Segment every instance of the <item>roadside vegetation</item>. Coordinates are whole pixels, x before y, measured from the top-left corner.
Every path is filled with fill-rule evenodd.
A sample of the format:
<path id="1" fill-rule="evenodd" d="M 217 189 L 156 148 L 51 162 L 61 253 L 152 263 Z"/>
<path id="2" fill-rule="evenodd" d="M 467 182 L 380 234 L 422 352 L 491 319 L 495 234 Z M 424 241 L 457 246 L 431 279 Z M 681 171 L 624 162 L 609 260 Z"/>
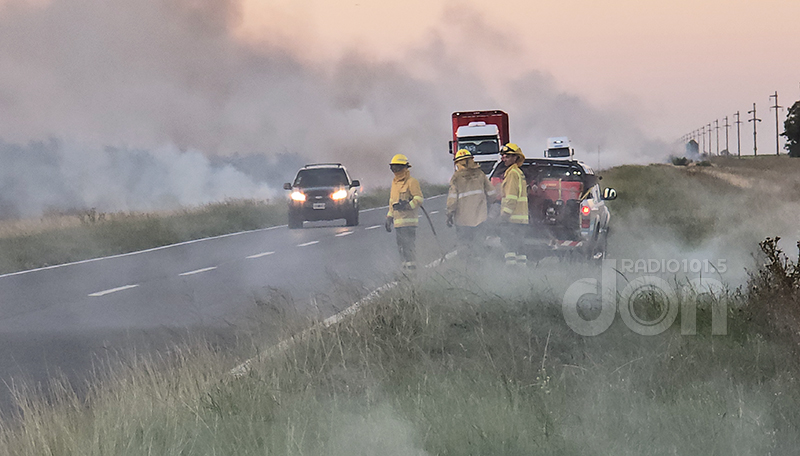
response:
<path id="1" fill-rule="evenodd" d="M 134 357 L 112 362 L 79 398 L 65 382 L 55 382 L 46 401 L 36 388 L 17 387 L 19 414 L 0 424 L 0 448 L 13 455 L 367 455 L 462 455 L 466 454 L 617 455 L 712 454 L 735 455 L 793 454 L 800 445 L 800 367 L 798 328 L 800 321 L 800 256 L 783 249 L 770 231 L 783 229 L 769 218 L 766 226 L 748 228 L 739 240 L 762 236 L 749 247 L 756 260 L 747 264 L 747 281 L 731 284 L 723 294 L 699 296 L 695 335 L 682 335 L 680 320 L 658 336 L 636 335 L 619 318 L 599 336 L 583 337 L 569 329 L 562 314 L 562 295 L 572 281 L 598 273 L 592 266 L 555 262 L 512 274 L 490 261 L 471 267 L 455 259 L 381 294 L 353 315 L 327 328 L 317 325 L 278 350 L 268 349 L 257 326 L 237 347 L 224 349 L 203 343 L 188 344 L 160 357 Z M 617 188 L 620 196 L 612 207 L 615 231 L 632 235 L 616 242 L 638 243 L 639 227 L 657 223 L 651 236 L 671 235 L 684 249 L 705 248 L 720 235 L 727 244 L 742 203 L 767 194 L 756 180 L 745 189 L 726 176 L 753 177 L 715 166 L 699 172 L 666 166 L 622 167 L 604 173 L 603 185 Z M 712 305 L 721 300 L 726 307 L 726 335 L 712 335 Z M 782 201 L 769 201 L 756 208 L 758 214 L 785 208 Z M 666 305 L 655 296 L 637 305 L 651 308 Z M 249 358 L 249 369 L 230 371 Z"/>
<path id="2" fill-rule="evenodd" d="M 285 200 L 275 201 L 235 200 L 205 205 L 201 207 L 162 213 L 99 213 L 93 209 L 68 215 L 50 215 L 39 220 L 7 221 L 0 223 L 0 274 L 147 249 L 191 240 L 285 224 L 287 220 L 287 210 Z M 361 195 L 361 208 L 379 207 L 388 204 L 388 188 L 379 188 Z M 446 192 L 447 186 L 432 184 L 423 184 L 424 194 L 432 196 Z"/>

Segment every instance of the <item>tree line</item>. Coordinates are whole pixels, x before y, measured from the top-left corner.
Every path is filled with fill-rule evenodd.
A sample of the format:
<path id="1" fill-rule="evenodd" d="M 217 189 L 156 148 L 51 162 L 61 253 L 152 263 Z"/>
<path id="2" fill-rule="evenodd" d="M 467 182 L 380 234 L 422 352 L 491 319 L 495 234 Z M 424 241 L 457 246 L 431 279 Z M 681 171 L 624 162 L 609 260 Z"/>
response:
<path id="1" fill-rule="evenodd" d="M 788 151 L 789 157 L 800 157 L 800 101 L 796 101 L 790 108 L 786 119 L 784 123 L 784 132 L 780 135 L 786 137 L 786 142 L 785 147 Z"/>

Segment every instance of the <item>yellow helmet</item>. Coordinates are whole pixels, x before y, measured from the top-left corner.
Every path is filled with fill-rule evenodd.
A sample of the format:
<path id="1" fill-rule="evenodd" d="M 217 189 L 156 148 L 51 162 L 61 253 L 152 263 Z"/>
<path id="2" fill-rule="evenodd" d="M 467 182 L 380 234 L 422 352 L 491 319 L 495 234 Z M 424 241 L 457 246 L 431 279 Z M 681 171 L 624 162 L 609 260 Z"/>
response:
<path id="1" fill-rule="evenodd" d="M 473 157 L 471 153 L 467 150 L 465 149 L 461 149 L 456 152 L 456 153 L 453 161 L 456 162 L 467 159 Z"/>
<path id="2" fill-rule="evenodd" d="M 500 152 L 502 154 L 508 154 L 522 156 L 524 159 L 524 154 L 519 146 L 513 143 L 507 143 L 502 149 Z"/>
<path id="3" fill-rule="evenodd" d="M 410 167 L 411 166 L 408 159 L 405 155 L 401 154 L 397 154 L 392 157 L 392 158 L 390 162 L 390 165 L 402 165 Z"/>

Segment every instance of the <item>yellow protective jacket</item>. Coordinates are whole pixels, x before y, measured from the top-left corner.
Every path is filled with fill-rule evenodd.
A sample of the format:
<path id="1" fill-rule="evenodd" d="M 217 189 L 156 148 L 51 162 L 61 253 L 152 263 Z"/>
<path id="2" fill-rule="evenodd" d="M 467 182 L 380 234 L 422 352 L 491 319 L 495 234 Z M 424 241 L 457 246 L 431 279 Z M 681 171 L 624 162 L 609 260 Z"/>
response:
<path id="1" fill-rule="evenodd" d="M 519 168 L 518 164 L 514 164 L 505 171 L 502 187 L 501 214 L 510 214 L 509 223 L 528 224 L 528 210 L 527 187 L 524 175 Z"/>
<path id="2" fill-rule="evenodd" d="M 423 203 L 423 195 L 418 180 L 410 176 L 410 170 L 407 168 L 395 174 L 390 191 L 388 217 L 394 217 L 394 227 L 418 226 L 418 207 Z M 393 210 L 392 205 L 402 200 L 410 202 L 411 210 Z"/>
<path id="3" fill-rule="evenodd" d="M 459 168 L 451 178 L 446 210 L 448 215 L 455 214 L 454 221 L 456 225 L 474 227 L 484 222 L 487 218 L 487 199 L 492 200 L 496 193 L 488 178 L 473 160 L 469 159 L 456 164 Z"/>

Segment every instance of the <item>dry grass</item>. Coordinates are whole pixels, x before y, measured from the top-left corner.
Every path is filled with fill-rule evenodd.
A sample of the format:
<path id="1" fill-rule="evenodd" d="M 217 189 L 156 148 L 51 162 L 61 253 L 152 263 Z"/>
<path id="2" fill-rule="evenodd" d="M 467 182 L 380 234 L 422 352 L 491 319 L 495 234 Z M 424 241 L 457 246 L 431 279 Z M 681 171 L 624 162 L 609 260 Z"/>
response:
<path id="1" fill-rule="evenodd" d="M 540 279 L 520 276 L 510 286 L 476 270 L 475 275 L 451 268 L 396 288 L 351 318 L 327 329 L 318 329 L 285 350 L 252 365 L 246 375 L 236 378 L 226 372 L 238 362 L 231 353 L 200 344 L 180 348 L 164 358 L 129 361 L 94 382 L 88 398 L 80 400 L 60 384 L 55 407 L 42 402 L 34 390 L 21 393 L 22 417 L 0 430 L 0 446 L 15 455 L 163 455 L 264 454 L 375 455 L 548 454 L 552 455 L 765 454 L 788 454 L 799 444 L 800 398 L 797 380 L 800 369 L 789 346 L 779 340 L 767 340 L 731 315 L 732 336 L 710 338 L 708 316 L 700 312 L 700 336 L 683 337 L 676 327 L 657 337 L 642 338 L 618 323 L 600 337 L 587 338 L 571 333 L 562 320 L 557 292 Z"/>
<path id="2" fill-rule="evenodd" d="M 727 302 L 727 336 L 711 336 L 711 311 L 702 301 L 698 307 L 696 336 L 682 336 L 678 324 L 657 336 L 643 337 L 629 330 L 619 319 L 599 337 L 582 337 L 569 330 L 562 315 L 561 296 L 572 281 L 594 272 L 591 268 L 568 263 L 548 263 L 524 272 L 511 273 L 490 262 L 471 268 L 455 260 L 391 290 L 353 316 L 329 328 L 318 327 L 273 356 L 258 356 L 263 343 L 255 330 L 254 340 L 228 351 L 200 343 L 181 348 L 162 358 L 129 360 L 95 379 L 87 396 L 79 399 L 66 384 L 55 383 L 53 404 L 42 400 L 40 392 L 23 389 L 18 397 L 22 415 L 0 426 L 0 448 L 13 455 L 257 455 L 331 455 L 514 454 L 537 455 L 794 454 L 800 442 L 800 365 L 796 341 L 751 318 L 775 296 L 734 290 L 718 298 Z M 620 204 L 612 207 L 619 227 L 647 218 L 661 222 L 664 232 L 681 233 L 688 246 L 713 237 L 733 215 L 722 201 L 746 201 L 750 194 L 715 177 L 664 166 L 618 168 L 603 183 L 620 189 Z M 798 269 L 774 251 L 782 269 L 760 269 L 745 290 L 758 289 L 757 277 L 780 285 L 774 271 L 792 273 Z M 228 374 L 244 357 L 257 357 L 246 374 L 237 378 Z M 686 228 L 696 217 L 683 213 L 689 204 L 711 214 Z M 690 198 L 708 193 L 718 200 L 716 205 Z M 283 297 L 271 294 L 259 308 L 270 309 L 269 300 Z M 787 309 L 772 306 L 777 318 Z"/>

